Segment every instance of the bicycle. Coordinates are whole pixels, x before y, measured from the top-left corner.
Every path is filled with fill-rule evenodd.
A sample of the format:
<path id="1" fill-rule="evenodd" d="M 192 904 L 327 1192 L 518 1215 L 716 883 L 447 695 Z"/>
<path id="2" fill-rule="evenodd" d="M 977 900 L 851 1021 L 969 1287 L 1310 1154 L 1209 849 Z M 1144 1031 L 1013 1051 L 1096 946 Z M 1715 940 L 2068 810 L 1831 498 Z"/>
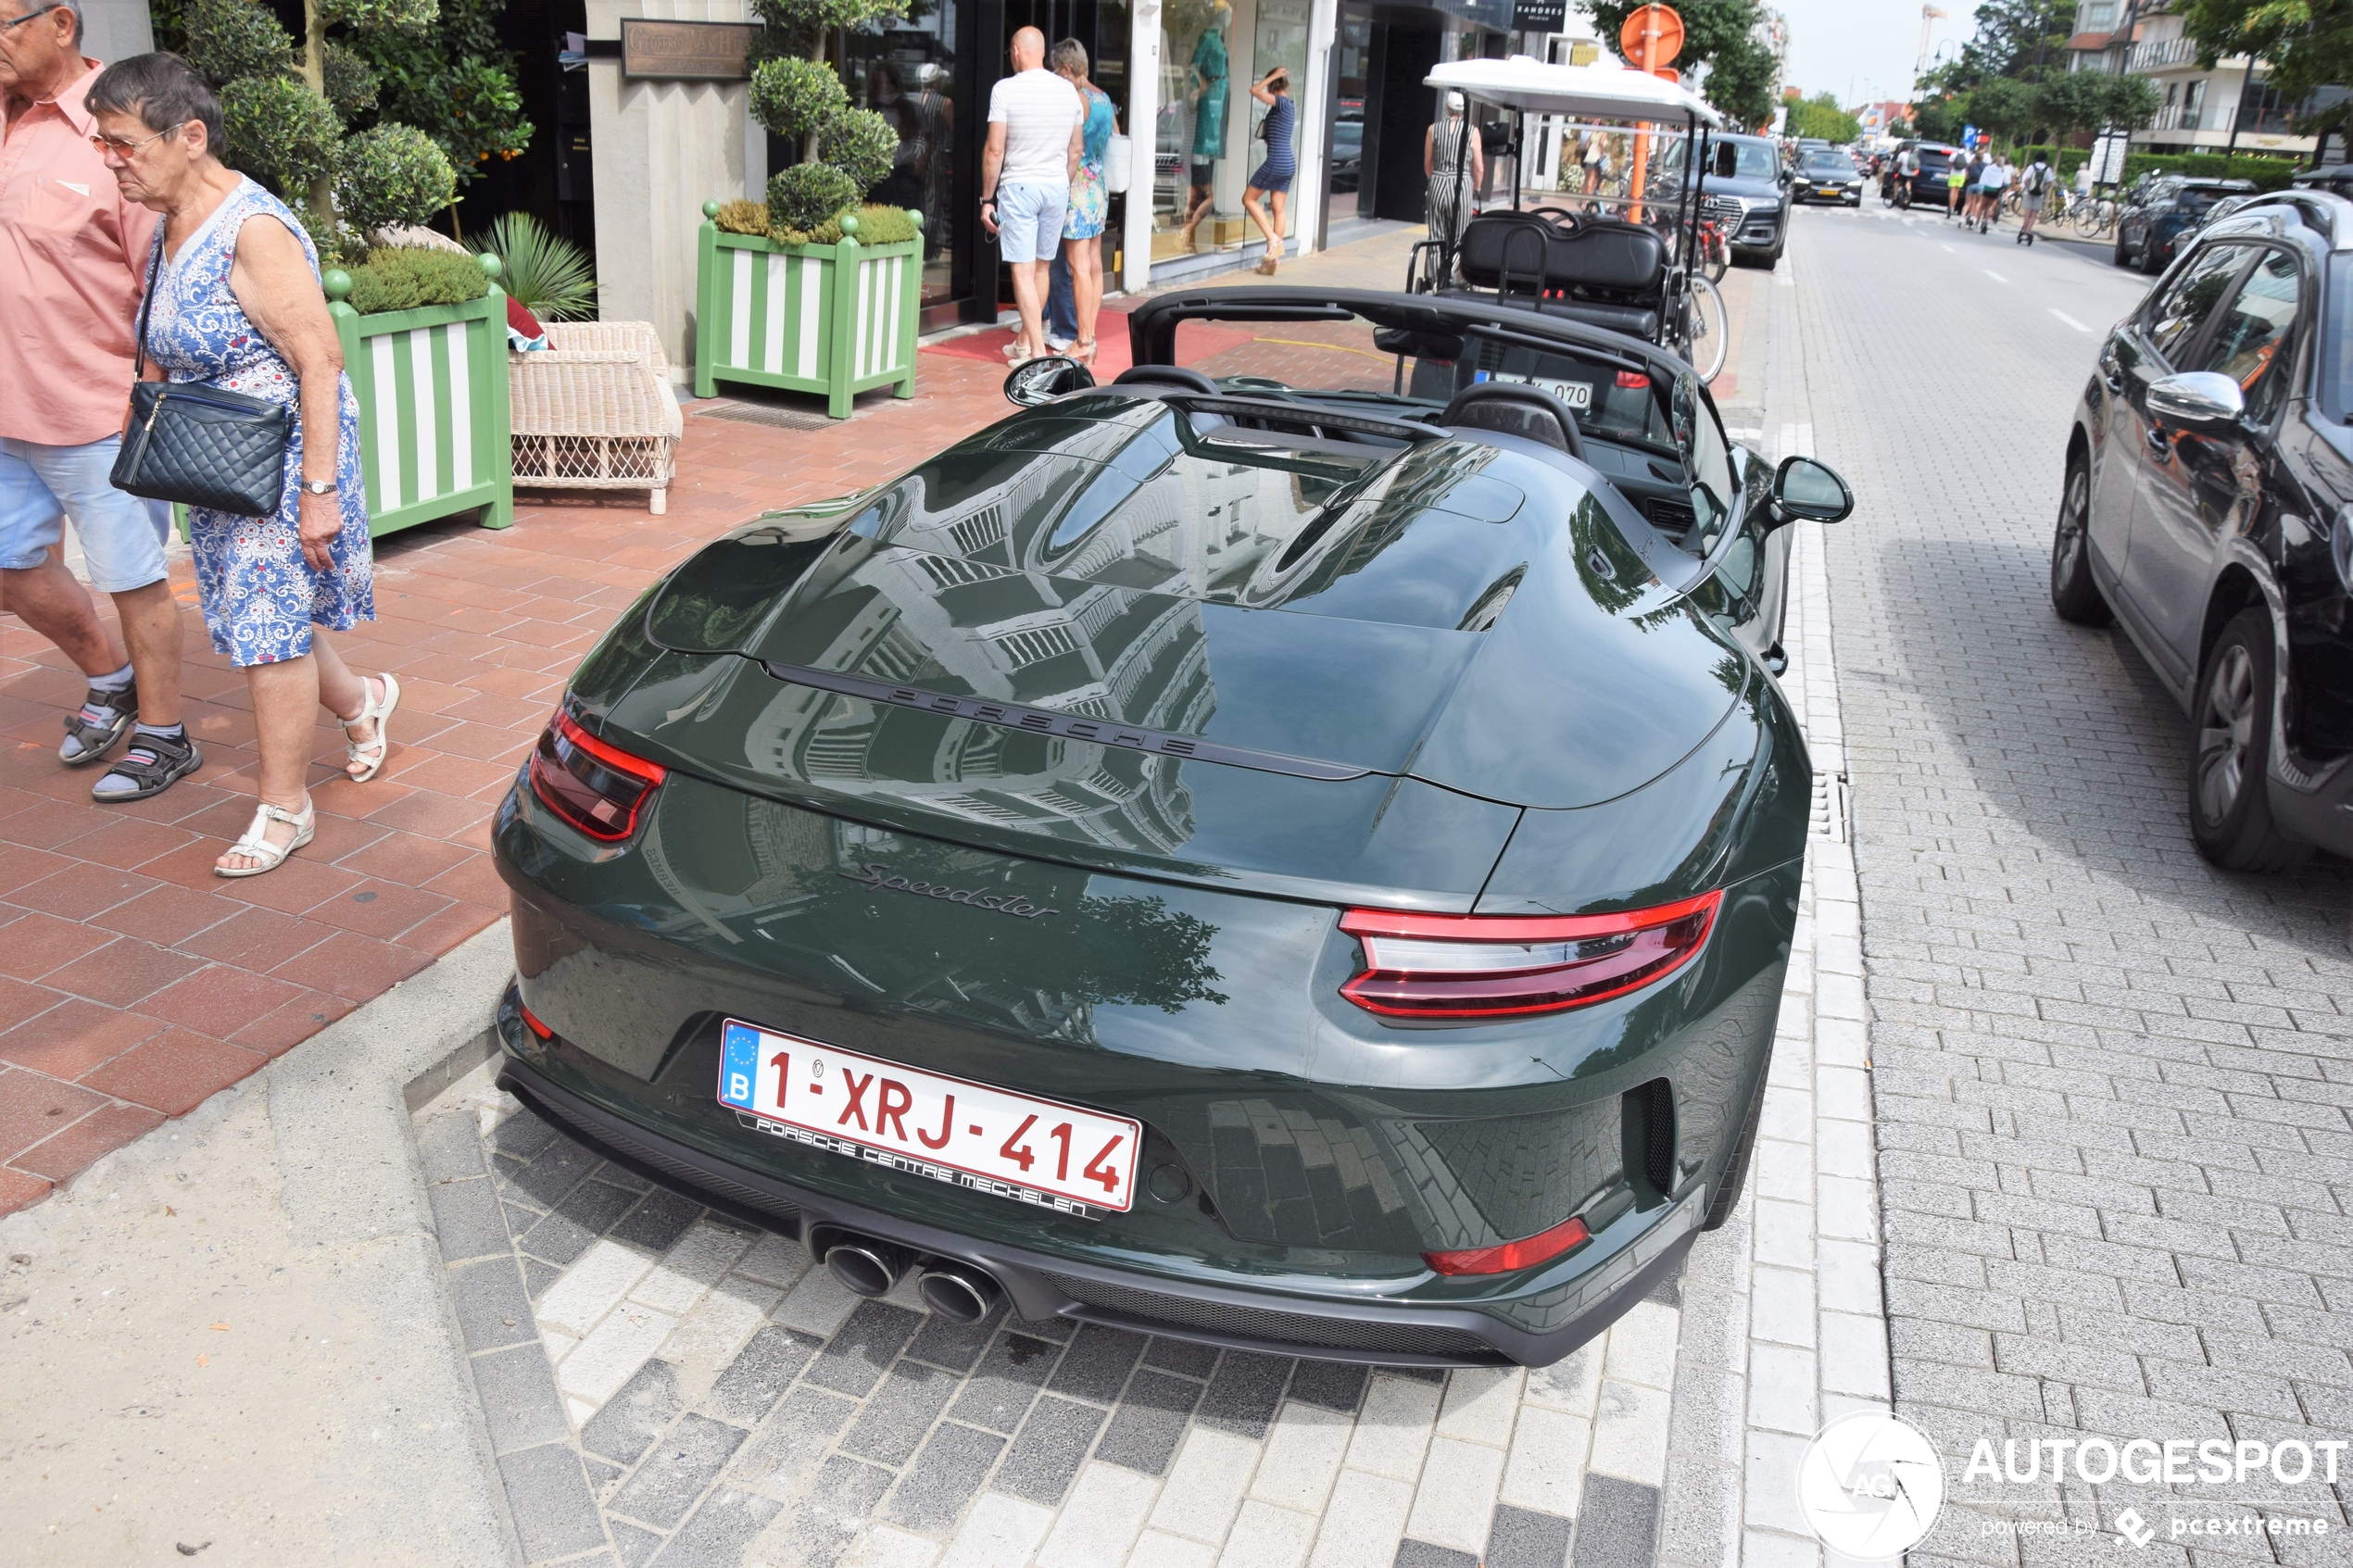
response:
<path id="1" fill-rule="evenodd" d="M 1727 273 L 1730 264 L 1730 251 L 1728 238 L 1720 225 L 1713 220 L 1703 220 L 1699 227 L 1699 250 L 1701 269 L 1706 280 L 1712 284 L 1720 282 Z"/>
<path id="2" fill-rule="evenodd" d="M 1710 383 L 1721 373 L 1729 355 L 1729 313 L 1717 282 L 1704 272 L 1686 272 L 1681 327 L 1672 346 L 1692 365 L 1703 385 Z"/>
<path id="3" fill-rule="evenodd" d="M 2078 233 L 2088 240 L 2104 236 L 2113 230 L 2118 213 L 2118 205 L 2112 196 L 2081 196 L 2076 208 L 2074 220 Z"/>

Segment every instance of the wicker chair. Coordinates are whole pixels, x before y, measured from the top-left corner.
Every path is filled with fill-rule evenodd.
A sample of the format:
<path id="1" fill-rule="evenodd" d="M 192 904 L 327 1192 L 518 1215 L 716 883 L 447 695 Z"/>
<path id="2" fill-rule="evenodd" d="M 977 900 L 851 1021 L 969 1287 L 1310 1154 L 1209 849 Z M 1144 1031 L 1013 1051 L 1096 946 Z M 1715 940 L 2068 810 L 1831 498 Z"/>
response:
<path id="1" fill-rule="evenodd" d="M 684 421 L 663 352 L 649 322 L 545 322 L 549 349 L 509 356 L 514 482 L 518 487 L 649 490 L 649 510 L 662 515 Z"/>

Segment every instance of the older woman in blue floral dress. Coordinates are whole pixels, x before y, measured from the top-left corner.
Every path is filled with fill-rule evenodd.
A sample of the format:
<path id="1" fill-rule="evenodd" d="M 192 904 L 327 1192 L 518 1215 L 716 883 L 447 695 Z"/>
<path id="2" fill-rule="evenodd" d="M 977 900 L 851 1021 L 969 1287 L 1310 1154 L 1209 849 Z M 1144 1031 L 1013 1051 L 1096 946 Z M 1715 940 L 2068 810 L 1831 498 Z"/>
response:
<path id="1" fill-rule="evenodd" d="M 101 73 L 87 94 L 99 147 L 124 196 L 164 215 L 157 227 L 145 342 L 151 372 L 280 402 L 297 409 L 278 509 L 259 519 L 192 508 L 188 520 L 203 613 L 215 648 L 245 671 L 256 721 L 259 803 L 247 833 L 215 862 L 218 875 L 239 878 L 269 872 L 311 839 L 316 815 L 306 786 L 321 704 L 345 726 L 350 778 L 371 780 L 386 759 L 386 723 L 400 696 L 393 676 L 355 677 L 322 633 L 373 619 L 371 557 L 361 470 L 358 408 L 319 278 L 316 250 L 287 206 L 217 158 L 222 127 L 219 103 L 185 61 L 163 53 L 120 60 Z"/>

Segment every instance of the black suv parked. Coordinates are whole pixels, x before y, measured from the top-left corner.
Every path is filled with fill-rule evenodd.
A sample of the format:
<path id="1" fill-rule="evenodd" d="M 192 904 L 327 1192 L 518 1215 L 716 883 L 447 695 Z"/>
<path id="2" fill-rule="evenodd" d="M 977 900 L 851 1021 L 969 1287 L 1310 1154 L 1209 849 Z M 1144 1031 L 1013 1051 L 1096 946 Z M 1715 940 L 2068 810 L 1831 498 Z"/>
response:
<path id="1" fill-rule="evenodd" d="M 2229 195 L 2254 193 L 2257 187 L 2247 180 L 2168 176 L 2148 181 L 2133 188 L 2118 220 L 2114 260 L 2119 267 L 2132 265 L 2151 275 L 2162 271 L 2195 234 L 2209 208 Z"/>
<path id="2" fill-rule="evenodd" d="M 2271 194 L 2188 242 L 2189 254 L 2107 340 L 2073 420 L 2051 567 L 2052 599 L 2062 618 L 2093 626 L 2115 617 L 2195 721 L 2187 800 L 2193 837 L 2206 858 L 2230 869 L 2281 870 L 2317 846 L 2353 855 L 2353 370 L 2346 335 L 2353 326 L 2353 201 L 2322 193 Z"/>
<path id="3" fill-rule="evenodd" d="M 1906 150 L 1918 151 L 1919 173 L 1911 180 L 1910 201 L 1941 209 L 1948 201 L 1947 177 L 1952 159 L 1957 158 L 1966 164 L 1966 150 L 1948 144 L 1931 142 L 1907 141 L 1899 143 L 1894 153 L 1886 157 L 1880 173 L 1879 193 L 1883 202 L 1894 203 L 1898 177 L 1895 172 Z"/>

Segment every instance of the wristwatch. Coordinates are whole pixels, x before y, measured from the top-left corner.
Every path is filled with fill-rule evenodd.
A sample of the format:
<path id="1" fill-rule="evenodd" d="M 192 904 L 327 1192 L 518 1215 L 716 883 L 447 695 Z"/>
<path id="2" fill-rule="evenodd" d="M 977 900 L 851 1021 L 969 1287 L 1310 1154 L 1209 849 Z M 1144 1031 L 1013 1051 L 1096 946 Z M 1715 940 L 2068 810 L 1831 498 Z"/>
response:
<path id="1" fill-rule="evenodd" d="M 306 480 L 301 483 L 301 489 L 308 494 L 321 495 L 331 495 L 338 493 L 339 486 L 336 482 L 324 482 Z"/>

